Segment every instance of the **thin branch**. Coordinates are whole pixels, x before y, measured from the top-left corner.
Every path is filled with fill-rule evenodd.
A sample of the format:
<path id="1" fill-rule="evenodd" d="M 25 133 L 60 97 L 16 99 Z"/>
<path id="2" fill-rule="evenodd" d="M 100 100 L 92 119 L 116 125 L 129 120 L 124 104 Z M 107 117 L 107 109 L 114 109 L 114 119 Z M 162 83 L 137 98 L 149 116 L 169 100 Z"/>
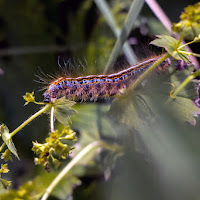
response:
<path id="1" fill-rule="evenodd" d="M 51 111 L 50 118 L 50 122 L 51 132 L 52 132 L 56 131 L 54 129 L 54 110 L 55 110 L 54 106 L 52 106 Z"/>
<path id="2" fill-rule="evenodd" d="M 18 127 L 12 132 L 10 134 L 10 138 L 11 138 L 18 132 L 33 120 L 40 115 L 46 111 L 51 107 L 51 104 L 48 104 L 46 105 L 41 109 L 25 121 Z"/>
<path id="3" fill-rule="evenodd" d="M 0 146 L 0 152 L 3 150 L 6 145 L 5 142 Z"/>

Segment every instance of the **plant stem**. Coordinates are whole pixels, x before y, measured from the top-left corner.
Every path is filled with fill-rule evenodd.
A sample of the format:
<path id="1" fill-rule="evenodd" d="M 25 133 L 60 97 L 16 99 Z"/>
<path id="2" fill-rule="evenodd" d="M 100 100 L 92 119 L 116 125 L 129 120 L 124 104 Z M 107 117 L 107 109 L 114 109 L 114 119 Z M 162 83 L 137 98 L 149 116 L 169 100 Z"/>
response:
<path id="1" fill-rule="evenodd" d="M 10 138 L 11 138 L 18 132 L 23 128 L 29 123 L 37 117 L 52 107 L 52 105 L 50 104 L 46 104 L 44 107 L 33 115 L 24 122 L 12 132 L 10 134 Z"/>
<path id="2" fill-rule="evenodd" d="M 2 151 L 6 144 L 5 145 L 5 141 L 1 146 L 0 149 L 0 153 Z"/>
<path id="3" fill-rule="evenodd" d="M 181 35 L 176 46 L 176 48 L 178 48 L 184 37 L 184 34 L 181 34 Z"/>
<path id="4" fill-rule="evenodd" d="M 182 49 L 184 47 L 189 45 L 190 44 L 194 43 L 194 41 L 190 41 L 190 42 L 184 44 L 179 47 L 178 49 Z"/>
<path id="5" fill-rule="evenodd" d="M 56 131 L 54 129 L 54 111 L 55 109 L 53 105 L 51 109 L 50 122 L 51 132 L 52 132 Z"/>
<path id="6" fill-rule="evenodd" d="M 177 94 L 185 87 L 186 87 L 187 84 L 189 84 L 191 80 L 192 80 L 199 75 L 200 75 L 200 70 L 197 71 L 191 75 L 187 77 L 175 91 L 172 95 L 174 96 L 172 97 L 171 95 L 172 98 L 176 97 Z M 170 97 L 167 102 L 168 102 L 172 99 Z"/>
<path id="7" fill-rule="evenodd" d="M 102 142 L 100 141 L 96 141 L 92 143 L 91 143 L 84 148 L 78 155 L 77 153 L 77 156 L 73 158 L 59 174 L 53 181 L 46 190 L 46 191 L 41 200 L 47 200 L 48 197 L 53 190 L 56 186 L 73 167 L 86 155 L 92 150 L 94 150 L 96 148 L 101 146 L 102 144 Z"/>
<path id="8" fill-rule="evenodd" d="M 185 55 L 190 55 L 198 57 L 200 57 L 200 54 L 195 53 L 191 52 L 181 51 L 183 50 L 178 50 L 178 53 L 187 54 Z"/>
<path id="9" fill-rule="evenodd" d="M 38 105 L 44 105 L 46 104 L 42 102 L 38 102 L 34 101 L 33 103 L 34 103 Z"/>

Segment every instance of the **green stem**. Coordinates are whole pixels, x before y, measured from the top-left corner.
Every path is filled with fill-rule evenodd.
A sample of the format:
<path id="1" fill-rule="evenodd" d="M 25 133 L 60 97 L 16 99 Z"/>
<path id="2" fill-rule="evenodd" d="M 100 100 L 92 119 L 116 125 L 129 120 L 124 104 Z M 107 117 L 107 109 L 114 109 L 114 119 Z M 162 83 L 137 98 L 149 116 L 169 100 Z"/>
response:
<path id="1" fill-rule="evenodd" d="M 38 105 L 44 105 L 46 104 L 42 102 L 38 102 L 34 101 L 33 103 L 34 103 Z"/>
<path id="2" fill-rule="evenodd" d="M 182 40 L 183 40 L 184 35 L 183 33 L 180 37 L 176 46 L 176 48 L 178 48 Z"/>
<path id="3" fill-rule="evenodd" d="M 177 94 L 185 87 L 186 87 L 186 85 L 190 83 L 191 79 L 192 80 L 199 75 L 200 75 L 200 70 L 197 71 L 191 75 L 187 77 L 175 91 L 174 90 L 173 97 L 168 99 L 168 103 L 174 96 L 175 98 Z"/>
<path id="4" fill-rule="evenodd" d="M 11 138 L 18 132 L 33 120 L 40 115 L 52 107 L 52 105 L 50 104 L 46 104 L 44 107 L 33 115 L 24 122 L 12 132 L 10 134 L 10 138 Z"/>
<path id="5" fill-rule="evenodd" d="M 125 92 L 125 94 L 120 97 L 119 98 L 123 97 L 129 94 L 128 93 L 128 92 L 135 89 L 146 77 L 146 76 L 152 72 L 157 66 L 165 60 L 170 57 L 170 54 L 168 53 L 166 54 L 158 60 L 148 69 L 138 78 L 127 92 Z"/>
<path id="6" fill-rule="evenodd" d="M 183 48 L 184 47 L 189 45 L 193 43 L 194 43 L 194 41 L 190 41 L 190 42 L 184 44 L 179 47 L 178 46 L 178 50 Z"/>
<path id="7" fill-rule="evenodd" d="M 196 57 L 200 57 L 200 54 L 195 53 L 191 52 L 181 51 L 183 50 L 178 50 L 178 53 L 186 54 L 187 55 L 191 55 Z"/>
<path id="8" fill-rule="evenodd" d="M 96 149 L 96 148 L 101 146 L 102 144 L 102 142 L 100 141 L 96 141 L 92 143 L 91 143 L 88 145 L 71 160 L 66 166 L 53 181 L 46 190 L 46 191 L 41 200 L 47 200 L 48 197 L 53 190 L 57 185 L 67 174 L 80 160 L 92 150 Z"/>
<path id="9" fill-rule="evenodd" d="M 54 111 L 55 109 L 53 105 L 51 109 L 50 122 L 51 132 L 52 132 L 56 131 L 54 129 Z"/>
<path id="10" fill-rule="evenodd" d="M 5 141 L 1 146 L 0 149 L 0 153 L 2 151 L 6 144 L 5 145 Z"/>

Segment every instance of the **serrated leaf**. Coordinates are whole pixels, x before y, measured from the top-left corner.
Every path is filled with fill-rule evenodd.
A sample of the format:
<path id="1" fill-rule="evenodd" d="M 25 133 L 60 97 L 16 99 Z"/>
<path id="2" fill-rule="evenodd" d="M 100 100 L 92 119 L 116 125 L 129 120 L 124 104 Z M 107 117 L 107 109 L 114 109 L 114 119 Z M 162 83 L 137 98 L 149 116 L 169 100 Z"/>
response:
<path id="1" fill-rule="evenodd" d="M 72 117 L 72 128 L 76 130 L 80 133 L 77 144 L 75 144 L 75 148 L 73 151 L 72 156 L 77 155 L 77 153 L 81 151 L 85 146 L 93 142 L 101 139 L 106 142 L 106 141 L 114 143 L 117 138 L 120 134 L 116 133 L 124 133 L 120 135 L 123 136 L 129 131 L 125 133 L 124 128 L 111 124 L 106 114 L 109 108 L 109 105 L 100 104 L 96 103 L 97 104 L 91 103 L 93 104 L 77 104 L 75 108 L 78 112 L 77 116 Z M 78 167 L 77 167 L 81 176 L 90 175 L 95 175 L 100 173 L 104 173 L 108 168 L 111 169 L 114 165 L 114 163 L 111 165 L 111 162 L 108 163 L 108 158 L 106 161 L 107 156 L 111 154 L 114 155 L 114 151 L 117 158 L 121 155 L 118 150 L 120 148 L 115 148 L 114 149 L 112 145 L 111 151 L 106 151 L 106 154 L 101 154 L 103 149 L 96 149 L 89 152 L 79 163 Z"/>
<path id="2" fill-rule="evenodd" d="M 180 47 L 182 44 L 181 43 L 179 44 L 178 40 L 177 40 L 174 38 L 170 36 L 164 35 L 158 35 L 156 36 L 160 39 L 156 39 L 154 40 L 149 44 L 152 44 L 159 47 L 165 48 L 168 53 L 174 58 L 178 60 L 182 60 L 186 62 L 187 63 L 191 62 L 189 61 L 189 57 L 187 55 L 180 53 L 177 51 L 178 47 Z M 183 51 L 187 51 L 188 50 L 184 47 L 179 50 Z"/>
<path id="3" fill-rule="evenodd" d="M 64 98 L 59 98 L 61 99 L 57 99 L 53 104 L 55 109 L 54 112 L 54 114 L 57 120 L 66 126 L 68 126 L 68 121 L 69 123 L 70 119 L 69 117 L 77 113 L 72 107 L 75 103 L 74 101 L 70 101 Z"/>
<path id="4" fill-rule="evenodd" d="M 13 142 L 11 138 L 9 133 L 9 129 L 7 128 L 8 127 L 2 124 L 0 127 L 0 128 L 2 139 L 6 144 L 9 150 L 19 159 L 17 152 L 17 151 Z"/>
<path id="5" fill-rule="evenodd" d="M 173 111 L 177 111 L 176 113 L 176 117 L 180 119 L 182 120 L 180 121 L 187 122 L 185 121 L 189 122 L 194 125 L 196 124 L 196 119 L 193 117 L 196 115 L 194 114 L 199 112 L 199 108 L 189 99 L 188 98 L 180 97 L 177 96 L 173 101 L 169 103 L 168 107 L 173 113 Z"/>
<path id="6" fill-rule="evenodd" d="M 120 98 L 115 100 L 112 104 L 109 113 L 110 118 L 119 124 L 128 126 L 129 128 L 133 128 L 137 129 L 146 124 L 154 122 L 158 118 L 162 116 L 161 110 L 171 111 L 171 114 L 175 116 L 177 120 L 183 123 L 187 121 L 195 124 L 194 114 L 198 112 L 199 108 L 193 104 L 192 100 L 196 99 L 196 83 L 190 82 L 178 95 L 175 99 L 168 103 L 165 101 L 170 97 L 170 93 L 172 89 L 171 82 L 177 88 L 187 76 L 192 73 L 188 70 L 180 71 L 176 72 L 173 68 L 170 68 L 168 73 L 155 78 L 150 80 L 144 87 L 141 87 L 134 91 L 130 91 L 130 95 L 126 98 Z"/>
<path id="7" fill-rule="evenodd" d="M 79 143 L 80 141 L 81 143 L 82 148 L 90 143 L 100 139 L 100 135 L 102 135 L 102 137 L 112 137 L 112 134 L 114 134 L 113 128 L 109 123 L 109 122 L 106 117 L 106 111 L 108 111 L 109 107 L 108 105 L 98 104 L 77 104 L 75 108 L 78 112 L 76 116 L 72 117 L 72 124 L 71 126 L 74 130 L 78 129 L 80 133 Z"/>
<path id="8" fill-rule="evenodd" d="M 145 102 L 145 100 L 141 96 L 133 94 L 126 98 L 119 100 L 118 99 L 114 100 L 112 104 L 108 113 L 108 115 L 113 122 L 121 125 L 126 124 L 132 129 L 134 128 L 136 129 L 144 123 L 144 119 L 150 119 L 153 117 L 151 111 L 148 107 L 148 106 Z"/>
<path id="9" fill-rule="evenodd" d="M 156 46 L 166 48 L 169 52 L 170 53 L 171 51 L 171 54 L 174 50 L 178 42 L 179 41 L 174 38 L 170 36 L 164 35 L 157 35 L 158 39 L 153 40 L 150 44 L 152 44 Z"/>

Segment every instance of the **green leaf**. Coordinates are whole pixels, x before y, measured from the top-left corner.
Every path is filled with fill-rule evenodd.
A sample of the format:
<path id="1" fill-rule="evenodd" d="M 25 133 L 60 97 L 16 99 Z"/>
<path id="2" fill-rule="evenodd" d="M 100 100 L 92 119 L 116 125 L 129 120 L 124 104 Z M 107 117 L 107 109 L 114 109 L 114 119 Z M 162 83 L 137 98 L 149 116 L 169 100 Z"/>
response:
<path id="1" fill-rule="evenodd" d="M 164 35 L 158 35 L 156 36 L 160 39 L 156 39 L 154 40 L 149 44 L 152 44 L 159 47 L 165 48 L 166 51 L 174 58 L 178 60 L 182 60 L 186 62 L 187 63 L 189 63 L 190 62 L 187 54 L 186 56 L 185 54 L 179 53 L 177 49 L 183 44 L 180 43 L 179 45 L 179 41 L 174 38 L 170 36 Z M 184 47 L 179 50 L 183 51 L 187 51 L 188 50 Z"/>
<path id="2" fill-rule="evenodd" d="M 198 113 L 199 111 L 199 109 L 190 99 L 182 97 L 177 96 L 173 101 L 169 103 L 168 107 L 172 112 L 176 110 L 176 116 L 179 120 L 180 118 L 182 122 L 189 122 L 194 125 L 196 124 L 195 113 Z"/>
<path id="3" fill-rule="evenodd" d="M 152 44 L 159 47 L 162 47 L 168 50 L 169 53 L 171 53 L 175 50 L 177 43 L 178 45 L 178 40 L 177 40 L 174 38 L 170 36 L 164 35 L 157 35 L 158 39 L 153 40 L 150 44 Z"/>
<path id="4" fill-rule="evenodd" d="M 101 136 L 104 137 L 108 136 L 112 136 L 115 137 L 114 131 L 112 126 L 110 124 L 106 116 L 106 111 L 108 111 L 109 107 L 108 105 L 99 104 L 95 104 L 93 103 L 91 104 L 76 104 L 75 109 L 79 112 L 73 117 L 72 118 L 72 126 L 71 124 L 72 129 L 76 130 L 77 128 L 80 133 L 80 136 L 79 141 L 82 147 L 83 147 L 94 141 L 99 140 Z"/>
<path id="5" fill-rule="evenodd" d="M 195 68 L 191 65 L 187 67 L 189 68 L 185 70 L 178 71 L 175 69 L 171 67 L 169 69 L 169 75 L 167 75 L 166 80 L 167 81 L 169 81 L 169 83 L 173 83 L 175 87 L 175 89 L 189 76 L 193 73 L 194 69 Z M 195 100 L 197 96 L 196 89 L 197 84 L 195 82 L 191 81 L 181 92 L 179 92 L 178 96 L 186 98 L 193 100 Z"/>
<path id="6" fill-rule="evenodd" d="M 8 181 L 4 179 L 0 178 L 0 180 L 4 188 L 5 189 L 7 189 L 10 185 L 11 187 L 11 183 L 13 182 L 9 181 Z"/>
<path id="7" fill-rule="evenodd" d="M 199 112 L 199 108 L 192 102 L 197 98 L 196 88 L 198 84 L 192 81 L 173 99 L 170 100 L 172 101 L 166 101 L 170 98 L 170 92 L 171 92 L 173 88 L 171 84 L 173 84 L 176 89 L 185 79 L 187 77 L 192 74 L 191 73 L 192 69 L 193 71 L 193 67 L 192 67 L 187 70 L 177 71 L 171 67 L 170 69 L 169 67 L 169 74 L 164 76 L 160 80 L 153 82 L 145 88 L 144 93 L 144 98 L 146 99 L 146 103 L 150 106 L 151 106 L 152 111 L 157 113 L 159 117 L 161 115 L 163 114 L 159 111 L 165 109 L 165 112 L 170 112 L 173 117 L 177 119 L 180 123 L 191 122 L 189 123 L 195 124 L 196 120 L 195 119 L 195 113 Z M 160 83 L 159 87 L 156 85 Z"/>
<path id="8" fill-rule="evenodd" d="M 14 143 L 13 143 L 9 133 L 9 129 L 3 124 L 0 126 L 0 130 L 2 138 L 2 139 L 6 144 L 9 150 L 19 159 L 16 148 L 15 149 Z"/>
<path id="9" fill-rule="evenodd" d="M 64 98 L 60 98 L 60 99 L 55 100 L 55 102 L 53 102 L 53 105 L 55 109 L 54 112 L 54 114 L 57 120 L 66 126 L 68 126 L 68 121 L 69 123 L 70 119 L 69 117 L 77 113 L 77 112 L 71 107 L 75 105 L 75 102 L 74 101 L 70 101 Z"/>
<path id="10" fill-rule="evenodd" d="M 114 165 L 113 161 L 111 166 L 111 162 L 108 163 L 108 157 L 110 158 L 115 154 L 115 158 L 120 156 L 118 149 L 113 148 L 113 143 L 114 145 L 117 138 L 118 132 L 125 134 L 123 128 L 115 125 L 111 124 L 106 113 L 109 109 L 109 105 L 89 103 L 90 104 L 77 104 L 75 108 L 79 113 L 72 118 L 72 123 L 71 127 L 76 130 L 81 134 L 78 138 L 78 142 L 75 146 L 75 148 L 73 151 L 73 155 L 78 153 L 87 145 L 93 142 L 101 139 L 107 143 L 108 142 L 112 141 L 111 151 L 106 151 L 106 154 L 100 154 L 101 151 L 94 150 L 90 152 L 81 160 L 76 168 L 80 173 L 82 177 L 87 174 L 91 175 L 95 175 L 97 174 L 106 172 L 107 168 L 109 171 Z"/>
<path id="11" fill-rule="evenodd" d="M 116 99 L 112 104 L 108 114 L 111 120 L 118 124 L 128 126 L 129 129 L 134 129 L 138 130 L 142 126 L 149 123 L 153 122 L 162 116 L 161 110 L 169 111 L 176 119 L 182 123 L 184 123 L 187 121 L 195 125 L 195 120 L 194 115 L 199 111 L 198 107 L 194 105 L 192 100 L 196 99 L 197 96 L 196 91 L 196 83 L 191 82 L 180 92 L 176 98 L 171 101 L 167 103 L 168 98 L 170 98 L 170 93 L 173 89 L 170 83 L 174 84 L 175 88 L 179 86 L 185 78 L 191 74 L 191 70 L 177 71 L 172 68 L 169 68 L 169 71 L 164 74 L 157 77 L 150 78 L 147 84 L 143 87 L 141 86 L 135 90 L 129 92 L 129 96 L 127 97 Z"/>
<path id="12" fill-rule="evenodd" d="M 126 124 L 131 129 L 136 129 L 144 123 L 144 119 L 150 119 L 153 117 L 152 114 L 151 109 L 150 109 L 145 101 L 142 96 L 134 94 L 133 94 L 128 97 L 120 100 L 119 99 L 115 99 L 112 104 L 108 113 L 108 115 L 113 122 L 122 126 Z"/>

